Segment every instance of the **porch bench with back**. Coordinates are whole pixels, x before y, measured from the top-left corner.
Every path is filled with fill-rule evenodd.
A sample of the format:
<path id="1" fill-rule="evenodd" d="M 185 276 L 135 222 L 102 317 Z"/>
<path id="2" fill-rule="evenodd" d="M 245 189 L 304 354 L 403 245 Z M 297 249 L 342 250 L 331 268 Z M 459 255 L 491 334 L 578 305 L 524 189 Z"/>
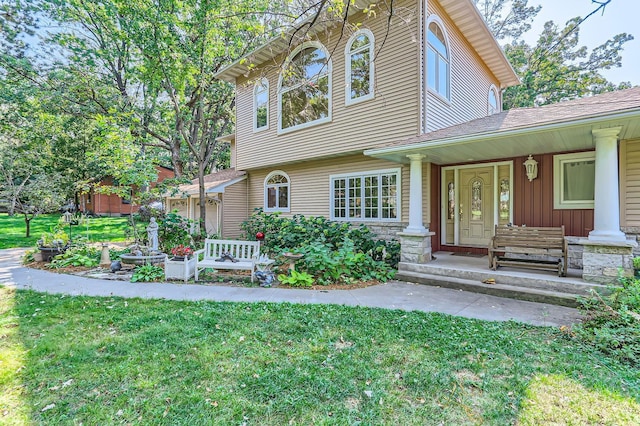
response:
<path id="1" fill-rule="evenodd" d="M 496 226 L 494 235 L 490 242 L 488 250 L 489 262 L 489 267 L 494 270 L 501 266 L 510 266 L 558 271 L 558 276 L 566 276 L 567 270 L 567 244 L 564 231 L 564 226 L 558 227 Z"/>
<path id="2" fill-rule="evenodd" d="M 248 270 L 251 274 L 251 280 L 253 283 L 256 264 L 260 254 L 260 243 L 256 241 L 226 240 L 210 239 L 206 239 L 204 248 L 195 252 L 196 261 L 195 274 L 195 281 L 198 281 L 200 271 L 206 268 L 211 268 L 219 270 Z"/>

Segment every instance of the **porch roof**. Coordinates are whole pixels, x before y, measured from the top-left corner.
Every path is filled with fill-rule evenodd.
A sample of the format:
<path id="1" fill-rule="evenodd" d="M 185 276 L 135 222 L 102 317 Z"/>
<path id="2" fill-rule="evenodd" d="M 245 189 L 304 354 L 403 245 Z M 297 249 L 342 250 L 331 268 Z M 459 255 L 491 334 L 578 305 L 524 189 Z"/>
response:
<path id="1" fill-rule="evenodd" d="M 232 168 L 206 175 L 204 178 L 205 193 L 213 193 L 224 192 L 224 188 L 240 181 L 246 179 L 246 171 L 238 171 Z M 199 187 L 198 178 L 192 180 L 190 184 L 183 184 L 178 187 L 178 192 L 174 195 L 169 195 L 168 198 L 181 198 L 195 196 L 199 196 Z"/>
<path id="2" fill-rule="evenodd" d="M 640 87 L 597 95 L 540 107 L 513 109 L 407 139 L 398 141 L 365 151 L 365 155 L 400 162 L 407 162 L 406 155 L 420 153 L 427 155 L 427 160 L 437 164 L 448 164 L 495 159 L 563 151 L 573 151 L 595 149 L 591 130 L 610 127 L 621 126 L 620 139 L 640 138 Z"/>

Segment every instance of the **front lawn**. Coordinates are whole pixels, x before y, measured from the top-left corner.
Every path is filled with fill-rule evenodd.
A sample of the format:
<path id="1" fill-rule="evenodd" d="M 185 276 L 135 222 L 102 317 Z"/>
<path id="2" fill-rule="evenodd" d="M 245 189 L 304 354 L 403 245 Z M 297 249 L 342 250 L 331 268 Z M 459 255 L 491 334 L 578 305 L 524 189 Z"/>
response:
<path id="1" fill-rule="evenodd" d="M 6 214 L 0 214 L 0 249 L 19 247 L 33 247 L 42 234 L 49 231 L 59 224 L 60 214 L 55 214 L 39 215 L 31 221 L 31 234 L 29 238 L 25 237 L 25 231 L 26 229 L 24 219 L 22 215 L 9 216 Z M 125 232 L 128 218 L 124 217 L 101 217 L 97 218 L 91 218 L 86 222 L 72 227 L 71 232 L 73 237 L 82 236 L 87 237 L 88 241 L 93 242 L 113 241 L 111 242 L 125 241 Z M 69 232 L 69 226 L 64 226 L 65 231 Z"/>
<path id="2" fill-rule="evenodd" d="M 436 314 L 338 306 L 249 303 L 184 302 L 113 298 L 72 297 L 0 288 L 0 424 L 67 424 L 240 425 L 379 424 L 408 425 L 443 424 L 447 425 L 640 424 L 640 372 L 573 343 L 556 330 L 509 323 L 495 323 Z"/>

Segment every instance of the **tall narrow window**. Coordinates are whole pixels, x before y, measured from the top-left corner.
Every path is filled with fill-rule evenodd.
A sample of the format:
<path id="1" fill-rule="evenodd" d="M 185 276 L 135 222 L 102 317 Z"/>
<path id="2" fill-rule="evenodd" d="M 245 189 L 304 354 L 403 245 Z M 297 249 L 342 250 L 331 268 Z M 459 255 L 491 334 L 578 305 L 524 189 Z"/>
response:
<path id="1" fill-rule="evenodd" d="M 287 60 L 280 76 L 280 81 L 278 95 L 279 119 L 278 126 L 279 131 L 292 130 L 324 122 L 331 121 L 331 64 L 328 53 L 320 43 L 308 42 L 297 48 Z"/>
<path id="2" fill-rule="evenodd" d="M 349 104 L 364 100 L 373 98 L 374 65 L 373 67 L 374 39 L 373 34 L 368 30 L 360 30 L 353 35 L 346 46 L 345 53 L 346 58 L 345 62 L 346 78 L 346 104 Z"/>
<path id="3" fill-rule="evenodd" d="M 286 173 L 280 171 L 276 171 L 269 174 L 265 180 L 265 196 L 264 211 L 274 211 L 287 212 L 290 210 L 289 203 L 289 198 L 290 196 L 289 191 L 290 185 L 289 178 Z"/>
<path id="4" fill-rule="evenodd" d="M 268 128 L 269 116 L 269 110 L 268 106 L 269 102 L 269 89 L 268 80 L 263 78 L 255 84 L 254 91 L 254 131 L 266 129 Z"/>
<path id="5" fill-rule="evenodd" d="M 450 96 L 449 83 L 449 66 L 450 62 L 446 39 L 445 35 L 440 25 L 435 22 L 430 22 L 428 26 L 427 41 L 427 86 L 448 100 Z"/>
<path id="6" fill-rule="evenodd" d="M 488 115 L 491 115 L 500 112 L 499 103 L 499 97 L 496 88 L 492 85 L 489 91 L 488 100 Z"/>

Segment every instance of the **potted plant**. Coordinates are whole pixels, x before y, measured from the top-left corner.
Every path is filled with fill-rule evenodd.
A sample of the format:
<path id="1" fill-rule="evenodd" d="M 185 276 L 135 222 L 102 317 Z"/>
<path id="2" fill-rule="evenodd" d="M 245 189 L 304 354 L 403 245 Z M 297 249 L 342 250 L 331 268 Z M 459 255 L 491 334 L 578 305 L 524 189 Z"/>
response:
<path id="1" fill-rule="evenodd" d="M 194 252 L 194 250 L 192 247 L 183 245 L 184 244 L 180 244 L 170 249 L 172 256 L 172 260 L 178 261 L 191 258 Z"/>
<path id="2" fill-rule="evenodd" d="M 43 261 L 48 262 L 52 260 L 57 255 L 65 252 L 69 246 L 69 237 L 66 232 L 59 228 L 55 228 L 49 232 L 42 234 L 41 238 L 37 242 Z"/>

